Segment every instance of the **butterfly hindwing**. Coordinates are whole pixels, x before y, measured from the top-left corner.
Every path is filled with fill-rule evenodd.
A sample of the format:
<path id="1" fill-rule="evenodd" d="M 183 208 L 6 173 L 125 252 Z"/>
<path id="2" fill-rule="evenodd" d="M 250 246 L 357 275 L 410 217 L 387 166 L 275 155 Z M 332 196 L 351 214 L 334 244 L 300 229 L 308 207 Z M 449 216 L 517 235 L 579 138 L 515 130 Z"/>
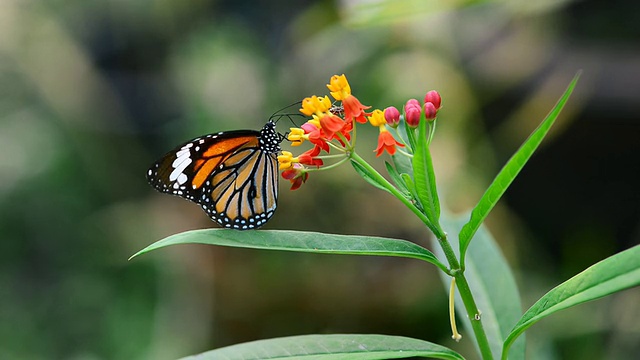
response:
<path id="1" fill-rule="evenodd" d="M 147 176 L 149 183 L 159 191 L 179 196 L 199 204 L 212 219 L 225 227 L 240 229 L 249 229 L 261 226 L 272 216 L 276 208 L 278 184 L 277 155 L 281 138 L 276 132 L 274 123 L 269 121 L 261 131 L 241 130 L 213 134 L 191 140 L 177 147 L 164 156 L 149 169 Z"/>
<path id="2" fill-rule="evenodd" d="M 202 204 L 203 209 L 213 218 L 218 217 L 218 222 L 225 226 L 229 223 L 236 224 L 236 219 L 241 219 L 237 225 L 244 226 L 257 227 L 262 225 L 272 216 L 276 206 L 277 198 L 277 160 L 275 154 L 260 152 L 253 152 L 245 154 L 248 150 L 244 149 L 232 155 L 214 175 L 212 179 L 212 186 L 204 189 L 210 193 L 203 194 L 203 198 L 217 199 L 214 207 Z"/>

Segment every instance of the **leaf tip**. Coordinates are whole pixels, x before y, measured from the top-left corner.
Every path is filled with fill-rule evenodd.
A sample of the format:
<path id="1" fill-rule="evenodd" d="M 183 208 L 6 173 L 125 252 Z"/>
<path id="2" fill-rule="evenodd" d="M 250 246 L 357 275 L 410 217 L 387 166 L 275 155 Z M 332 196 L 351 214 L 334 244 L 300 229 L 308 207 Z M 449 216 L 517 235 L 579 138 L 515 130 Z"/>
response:
<path id="1" fill-rule="evenodd" d="M 133 258 L 137 257 L 145 252 L 146 252 L 146 248 L 141 250 L 140 250 L 132 255 L 127 259 L 127 261 L 131 261 Z"/>

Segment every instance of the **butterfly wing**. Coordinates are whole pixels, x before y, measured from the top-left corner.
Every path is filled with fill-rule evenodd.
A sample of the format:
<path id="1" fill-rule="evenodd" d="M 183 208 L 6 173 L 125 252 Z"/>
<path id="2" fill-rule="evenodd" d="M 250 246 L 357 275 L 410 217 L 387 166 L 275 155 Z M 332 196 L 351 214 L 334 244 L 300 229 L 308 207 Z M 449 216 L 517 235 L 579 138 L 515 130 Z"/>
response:
<path id="1" fill-rule="evenodd" d="M 179 196 L 199 204 L 212 219 L 224 227 L 240 229 L 252 229 L 263 225 L 274 213 L 277 203 L 278 179 L 277 159 L 276 155 L 279 150 L 280 137 L 275 131 L 275 125 L 270 122 L 260 131 L 244 130 L 217 133 L 191 140 L 177 147 L 165 155 L 148 170 L 147 177 L 150 184 L 159 191 Z"/>

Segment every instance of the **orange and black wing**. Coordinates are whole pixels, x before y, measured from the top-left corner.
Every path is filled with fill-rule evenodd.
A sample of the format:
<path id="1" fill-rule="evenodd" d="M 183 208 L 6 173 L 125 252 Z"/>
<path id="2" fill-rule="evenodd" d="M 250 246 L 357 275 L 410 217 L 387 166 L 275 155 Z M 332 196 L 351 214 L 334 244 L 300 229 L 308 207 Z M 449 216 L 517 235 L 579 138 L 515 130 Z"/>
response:
<path id="1" fill-rule="evenodd" d="M 148 170 L 147 177 L 150 184 L 159 191 L 179 196 L 199 204 L 211 218 L 222 226 L 241 230 L 256 228 L 263 225 L 273 214 L 277 206 L 278 181 L 277 154 L 281 138 L 275 131 L 275 124 L 270 122 L 260 131 L 242 130 L 212 134 L 186 142 L 164 156 Z"/>

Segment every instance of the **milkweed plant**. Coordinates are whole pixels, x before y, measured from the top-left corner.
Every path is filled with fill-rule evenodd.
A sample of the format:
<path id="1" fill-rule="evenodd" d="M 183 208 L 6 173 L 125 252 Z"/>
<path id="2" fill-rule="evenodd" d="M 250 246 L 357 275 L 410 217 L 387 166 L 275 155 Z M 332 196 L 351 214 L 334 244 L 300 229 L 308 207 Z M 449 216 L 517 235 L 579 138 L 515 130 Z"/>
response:
<path id="1" fill-rule="evenodd" d="M 640 246 L 636 246 L 599 262 L 549 291 L 523 313 L 513 274 L 489 233 L 482 225 L 487 216 L 540 144 L 569 98 L 579 78 L 578 73 L 552 110 L 502 168 L 470 213 L 455 217 L 441 211 L 430 147 L 436 132 L 438 112 L 446 111 L 438 91 L 429 91 L 420 100 L 410 99 L 399 108 L 395 106 L 377 109 L 364 105 L 353 93 L 345 75 L 334 75 L 327 86 L 331 96 L 312 96 L 302 100 L 300 112 L 309 119 L 300 128 L 291 128 L 286 137 L 295 148 L 309 144 L 309 149 L 295 156 L 292 152 L 282 151 L 278 158 L 281 176 L 291 182 L 292 191 L 307 183 L 314 172 L 328 170 L 348 162 L 361 177 L 376 188 L 389 193 L 408 208 L 433 234 L 431 248 L 401 239 L 306 232 L 302 231 L 209 229 L 190 231 L 165 238 L 138 252 L 134 256 L 173 244 L 197 243 L 248 248 L 317 253 L 405 257 L 425 261 L 440 269 L 449 297 L 449 315 L 452 337 L 457 341 L 473 341 L 481 359 L 525 359 L 524 331 L 538 321 L 561 310 L 609 295 L 640 284 Z M 452 349 L 421 339 L 384 335 L 324 334 L 295 336 L 249 342 L 213 350 L 194 356 L 195 359 L 380 359 L 418 357 L 445 359 L 464 359 L 463 355 Z M 390 161 L 384 161 L 385 176 L 358 154 L 357 129 L 361 126 L 373 126 L 379 128 L 375 159 L 389 156 Z M 466 330 L 464 339 L 456 326 L 456 314 Z"/>

